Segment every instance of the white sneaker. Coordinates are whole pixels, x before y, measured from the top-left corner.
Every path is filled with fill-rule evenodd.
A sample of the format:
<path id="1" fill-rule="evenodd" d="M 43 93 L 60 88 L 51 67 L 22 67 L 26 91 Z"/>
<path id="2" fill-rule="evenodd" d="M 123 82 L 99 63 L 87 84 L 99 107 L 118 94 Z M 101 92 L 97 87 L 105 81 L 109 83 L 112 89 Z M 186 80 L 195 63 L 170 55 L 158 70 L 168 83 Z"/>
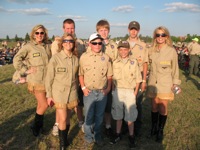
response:
<path id="1" fill-rule="evenodd" d="M 83 133 L 85 133 L 84 130 L 84 122 L 81 127 Z"/>
<path id="2" fill-rule="evenodd" d="M 58 130 L 59 130 L 58 127 L 58 123 L 55 123 L 52 130 L 52 134 L 55 136 L 58 136 L 59 135 Z"/>

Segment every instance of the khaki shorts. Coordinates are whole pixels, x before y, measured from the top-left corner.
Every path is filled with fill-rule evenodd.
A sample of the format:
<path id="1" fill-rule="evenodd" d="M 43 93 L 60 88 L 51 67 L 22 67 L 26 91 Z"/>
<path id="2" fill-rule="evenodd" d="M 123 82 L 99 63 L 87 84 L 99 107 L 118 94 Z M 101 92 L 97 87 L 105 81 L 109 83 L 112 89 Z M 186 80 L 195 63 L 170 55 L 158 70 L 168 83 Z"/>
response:
<path id="1" fill-rule="evenodd" d="M 78 100 L 74 100 L 70 102 L 66 104 L 67 103 L 59 103 L 55 102 L 55 108 L 60 109 L 72 109 L 76 107 L 77 105 L 78 107 Z"/>
<path id="2" fill-rule="evenodd" d="M 134 94 L 134 90 L 130 89 L 126 89 L 116 88 L 115 91 L 112 91 L 113 100 L 112 103 L 112 109 L 111 114 L 112 112 L 113 119 L 118 120 L 120 120 L 124 118 L 125 121 L 134 122 L 136 120 L 138 113 L 136 106 L 136 96 Z"/>
<path id="3" fill-rule="evenodd" d="M 35 91 L 40 92 L 46 92 L 45 87 L 43 84 L 38 84 L 28 83 L 28 90 L 30 93 L 34 93 Z"/>

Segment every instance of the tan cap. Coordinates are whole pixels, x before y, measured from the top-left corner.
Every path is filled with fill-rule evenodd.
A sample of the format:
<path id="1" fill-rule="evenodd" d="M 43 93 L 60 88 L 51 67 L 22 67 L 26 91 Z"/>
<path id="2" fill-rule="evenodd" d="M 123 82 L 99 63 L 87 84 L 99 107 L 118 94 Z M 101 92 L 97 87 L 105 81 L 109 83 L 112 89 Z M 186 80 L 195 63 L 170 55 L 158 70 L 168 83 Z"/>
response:
<path id="1" fill-rule="evenodd" d="M 129 50 L 130 46 L 128 41 L 120 41 L 118 45 L 118 49 L 119 48 L 121 47 L 128 48 Z"/>
<path id="2" fill-rule="evenodd" d="M 140 30 L 140 25 L 137 21 L 134 21 L 130 22 L 128 27 L 129 29 L 133 29 L 133 28 L 137 30 Z"/>

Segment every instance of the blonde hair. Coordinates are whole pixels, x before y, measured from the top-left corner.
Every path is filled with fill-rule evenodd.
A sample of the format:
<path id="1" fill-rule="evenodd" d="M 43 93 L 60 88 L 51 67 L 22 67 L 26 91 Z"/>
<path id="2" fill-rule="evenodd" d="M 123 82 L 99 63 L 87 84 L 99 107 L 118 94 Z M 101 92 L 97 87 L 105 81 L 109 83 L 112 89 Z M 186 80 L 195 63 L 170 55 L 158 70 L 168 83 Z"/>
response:
<path id="1" fill-rule="evenodd" d="M 103 20 L 98 21 L 96 25 L 96 31 L 98 32 L 99 29 L 103 27 L 104 28 L 108 29 L 109 32 L 110 30 L 110 26 L 109 22 L 105 19 L 101 19 Z"/>
<path id="2" fill-rule="evenodd" d="M 49 38 L 48 35 L 48 31 L 43 25 L 39 24 L 39 25 L 34 26 L 30 34 L 30 39 L 31 41 L 35 41 L 35 36 L 34 35 L 37 30 L 41 28 L 42 30 L 43 28 L 45 35 L 44 33 L 44 37 L 43 42 L 46 43 L 47 43 Z"/>
<path id="3" fill-rule="evenodd" d="M 75 37 L 71 34 L 67 33 L 64 33 L 61 39 L 62 39 L 61 44 L 62 49 L 63 49 L 63 45 L 62 47 L 63 41 L 64 39 L 69 36 L 72 37 L 72 38 L 74 42 L 73 43 L 72 54 L 78 57 L 77 44 Z"/>
<path id="4" fill-rule="evenodd" d="M 167 37 L 166 41 L 165 41 L 168 46 L 173 47 L 173 43 L 171 39 L 169 31 L 166 27 L 162 26 L 160 26 L 156 28 L 153 33 L 153 34 L 152 49 L 155 50 L 157 46 L 157 44 L 156 37 L 157 39 L 156 35 L 158 31 L 159 30 L 163 31 L 165 35 L 166 33 Z"/>

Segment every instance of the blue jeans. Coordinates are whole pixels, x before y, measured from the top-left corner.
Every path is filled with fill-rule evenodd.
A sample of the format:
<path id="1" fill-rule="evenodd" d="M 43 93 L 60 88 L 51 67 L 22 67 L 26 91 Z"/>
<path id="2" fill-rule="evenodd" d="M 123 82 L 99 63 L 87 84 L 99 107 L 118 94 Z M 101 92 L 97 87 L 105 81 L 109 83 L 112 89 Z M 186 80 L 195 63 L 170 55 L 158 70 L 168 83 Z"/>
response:
<path id="1" fill-rule="evenodd" d="M 85 121 L 84 128 L 85 136 L 85 140 L 90 143 L 93 142 L 93 137 L 95 141 L 95 142 L 100 141 L 102 140 L 101 135 L 101 128 L 103 120 L 105 109 L 107 101 L 107 96 L 103 95 L 103 93 L 99 90 L 91 90 L 91 91 L 88 96 L 84 96 L 83 99 L 84 103 L 85 115 Z M 93 130 L 94 134 L 93 136 L 92 130 Z M 92 129 L 92 128 L 94 124 L 94 128 Z"/>

